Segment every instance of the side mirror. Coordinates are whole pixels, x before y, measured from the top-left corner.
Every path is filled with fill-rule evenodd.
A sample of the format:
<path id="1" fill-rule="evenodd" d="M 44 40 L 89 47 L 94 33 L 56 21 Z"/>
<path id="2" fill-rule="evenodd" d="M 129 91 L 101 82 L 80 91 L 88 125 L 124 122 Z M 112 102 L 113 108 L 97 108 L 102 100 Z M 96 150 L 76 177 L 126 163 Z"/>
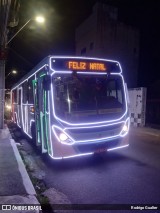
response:
<path id="1" fill-rule="evenodd" d="M 43 84 L 44 90 L 49 91 L 51 86 L 51 76 L 49 75 L 45 75 L 47 76 L 44 76 L 43 80 Z"/>

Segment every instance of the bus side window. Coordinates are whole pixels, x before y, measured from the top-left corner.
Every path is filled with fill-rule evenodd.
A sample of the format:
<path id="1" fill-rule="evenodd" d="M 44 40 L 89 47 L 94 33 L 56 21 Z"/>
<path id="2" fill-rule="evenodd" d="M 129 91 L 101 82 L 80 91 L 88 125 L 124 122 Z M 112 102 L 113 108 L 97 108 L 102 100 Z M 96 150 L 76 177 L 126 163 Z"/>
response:
<path id="1" fill-rule="evenodd" d="M 21 105 L 21 89 L 19 89 L 18 95 L 19 93 L 18 98 L 18 105 Z"/>
<path id="2" fill-rule="evenodd" d="M 27 92 L 28 88 L 28 81 L 26 81 L 22 84 L 23 92 L 23 104 L 26 104 L 28 97 L 27 93 L 28 91 Z"/>
<path id="3" fill-rule="evenodd" d="M 35 76 L 32 76 L 32 77 L 28 79 L 28 103 L 30 104 L 34 104 L 33 90 L 33 80 L 35 80 Z"/>

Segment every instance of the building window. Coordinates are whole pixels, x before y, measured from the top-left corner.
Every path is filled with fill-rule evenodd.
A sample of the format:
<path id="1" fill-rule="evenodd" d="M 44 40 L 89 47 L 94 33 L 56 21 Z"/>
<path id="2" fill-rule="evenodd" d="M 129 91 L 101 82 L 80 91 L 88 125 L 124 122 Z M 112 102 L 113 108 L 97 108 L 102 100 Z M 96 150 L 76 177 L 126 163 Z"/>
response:
<path id="1" fill-rule="evenodd" d="M 81 55 L 85 55 L 86 53 L 86 48 L 83 48 L 81 51 Z"/>
<path id="2" fill-rule="evenodd" d="M 93 50 L 94 46 L 94 43 L 92 41 L 90 44 L 90 50 Z"/>

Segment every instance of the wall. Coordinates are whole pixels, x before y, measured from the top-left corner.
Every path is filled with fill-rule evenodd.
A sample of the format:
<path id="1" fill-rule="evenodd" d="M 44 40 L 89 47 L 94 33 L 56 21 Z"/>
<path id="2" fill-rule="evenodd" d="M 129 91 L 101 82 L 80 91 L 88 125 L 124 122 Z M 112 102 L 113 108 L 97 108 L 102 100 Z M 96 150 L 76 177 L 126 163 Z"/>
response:
<path id="1" fill-rule="evenodd" d="M 119 21 L 118 20 L 118 12 L 117 8 L 110 6 L 102 4 L 97 3 L 93 8 L 93 12 L 76 30 L 76 55 L 92 56 L 110 59 L 117 60 L 121 63 L 125 79 L 129 88 L 136 87 L 137 85 L 137 76 L 139 60 L 139 32 L 138 30 Z M 91 43 L 93 43 L 92 48 Z"/>
<path id="2" fill-rule="evenodd" d="M 135 127 L 141 126 L 141 127 L 145 126 L 146 114 L 146 99 L 147 89 L 143 87 L 139 87 L 141 88 L 136 88 L 130 89 L 128 90 L 129 94 L 129 98 L 130 102 L 129 107 L 130 112 L 131 124 L 133 126 L 137 126 Z"/>

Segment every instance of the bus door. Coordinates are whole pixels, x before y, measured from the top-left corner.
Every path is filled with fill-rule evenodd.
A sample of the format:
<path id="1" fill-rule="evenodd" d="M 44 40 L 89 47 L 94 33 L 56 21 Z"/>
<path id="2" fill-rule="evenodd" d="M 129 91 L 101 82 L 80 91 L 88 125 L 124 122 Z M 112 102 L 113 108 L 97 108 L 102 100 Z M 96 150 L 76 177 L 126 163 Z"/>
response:
<path id="1" fill-rule="evenodd" d="M 35 116 L 36 132 L 36 136 L 37 140 L 36 141 L 37 145 L 40 145 L 42 149 L 42 153 L 46 153 L 47 151 L 47 133 L 46 135 L 47 127 L 49 125 L 45 124 L 45 106 L 46 102 L 45 98 L 45 92 L 43 88 L 43 80 L 42 78 L 38 78 L 38 80 L 34 81 L 34 98 L 35 112 Z"/>
<path id="2" fill-rule="evenodd" d="M 11 93 L 11 105 L 12 103 L 11 107 L 12 106 L 11 110 L 12 114 L 12 120 L 16 123 L 18 124 L 16 125 L 19 125 L 18 121 L 19 123 L 18 114 L 18 105 L 17 94 L 17 90 L 13 90 Z"/>
<path id="3" fill-rule="evenodd" d="M 37 84 L 37 80 L 33 80 L 33 91 L 34 101 L 34 105 L 35 121 L 35 126 L 31 128 L 34 128 L 34 130 L 32 130 L 33 141 L 34 140 L 36 141 L 36 145 L 38 146 L 41 145 L 40 134 L 40 122 L 39 107 L 39 101 L 38 94 L 39 92 L 37 86 L 38 86 Z"/>
<path id="4" fill-rule="evenodd" d="M 23 105 L 21 104 L 23 103 L 22 96 L 22 87 L 18 88 L 18 100 L 17 115 L 17 121 L 18 121 L 17 123 L 23 130 L 24 128 L 23 124 L 24 120 Z"/>

